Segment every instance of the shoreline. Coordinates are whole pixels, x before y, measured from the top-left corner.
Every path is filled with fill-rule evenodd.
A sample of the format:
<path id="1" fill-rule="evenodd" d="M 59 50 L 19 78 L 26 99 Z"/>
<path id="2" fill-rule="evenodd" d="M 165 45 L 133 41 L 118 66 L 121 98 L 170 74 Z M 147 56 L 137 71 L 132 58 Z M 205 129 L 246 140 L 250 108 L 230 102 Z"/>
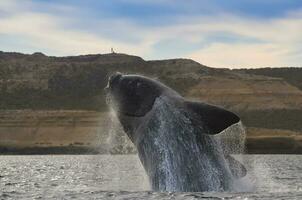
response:
<path id="1" fill-rule="evenodd" d="M 295 137 L 289 136 L 284 137 L 276 136 L 272 137 L 264 136 L 259 136 L 257 137 L 248 137 L 246 141 L 246 154 L 302 154 L 302 137 L 300 136 Z M 126 154 L 135 154 L 135 152 L 125 153 L 121 151 L 111 151 L 105 148 L 99 147 L 93 147 L 85 146 L 87 147 L 75 146 L 67 146 L 59 147 L 61 146 L 51 147 L 23 147 L 19 148 L 13 147 L 6 147 L 0 146 L 0 155 L 62 155 L 86 155 L 109 154 Z"/>

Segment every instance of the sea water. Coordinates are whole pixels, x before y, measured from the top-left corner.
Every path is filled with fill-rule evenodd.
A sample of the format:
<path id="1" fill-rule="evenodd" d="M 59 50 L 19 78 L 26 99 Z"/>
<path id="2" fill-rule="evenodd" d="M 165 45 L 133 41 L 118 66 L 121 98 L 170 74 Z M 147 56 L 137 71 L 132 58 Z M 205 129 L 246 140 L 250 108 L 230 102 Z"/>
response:
<path id="1" fill-rule="evenodd" d="M 0 156 L 0 199 L 110 199 L 302 199 L 302 155 L 244 155 L 245 164 L 249 171 L 249 179 L 242 179 L 242 184 L 248 184 L 253 186 L 249 191 L 231 192 L 182 193 L 158 192 L 151 192 L 147 177 L 137 155 L 132 154 L 130 155 L 50 155 L 28 156 Z"/>

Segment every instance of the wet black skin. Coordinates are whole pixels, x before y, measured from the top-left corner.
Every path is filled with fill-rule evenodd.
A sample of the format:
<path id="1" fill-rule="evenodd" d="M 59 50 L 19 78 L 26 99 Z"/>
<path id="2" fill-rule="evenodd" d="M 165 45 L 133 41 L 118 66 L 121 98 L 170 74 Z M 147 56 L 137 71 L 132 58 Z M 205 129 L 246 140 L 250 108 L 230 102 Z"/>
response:
<path id="1" fill-rule="evenodd" d="M 122 75 L 121 73 L 117 73 L 109 77 L 108 85 L 105 89 L 107 96 L 110 100 L 110 104 L 114 109 L 124 129 L 128 136 L 132 141 L 134 143 L 133 137 L 135 130 L 139 124 L 141 118 L 145 116 L 152 108 L 155 101 L 162 93 L 167 92 L 175 96 L 179 95 L 172 90 L 170 92 L 168 87 L 152 79 L 145 77 L 137 75 Z"/>
<path id="2" fill-rule="evenodd" d="M 218 107 L 198 102 L 191 102 L 186 100 L 176 92 L 158 81 L 145 77 L 137 75 L 124 75 L 117 73 L 109 78 L 108 84 L 105 90 L 108 95 L 110 105 L 112 106 L 120 122 L 128 136 L 137 148 L 140 159 L 150 179 L 151 183 L 152 189 L 158 191 L 206 191 L 213 190 L 207 183 L 208 179 L 203 180 L 202 177 L 210 177 L 204 169 L 207 163 L 211 163 L 218 173 L 214 174 L 222 190 L 231 190 L 231 182 L 232 176 L 237 177 L 243 177 L 246 173 L 244 166 L 228 155 L 224 155 L 221 149 L 211 137 L 211 135 L 217 134 L 228 127 L 240 121 L 239 117 L 228 111 Z M 173 123 L 169 127 L 170 132 L 164 133 L 158 133 L 162 122 L 158 113 L 159 111 L 165 114 L 165 109 L 167 110 L 166 121 Z M 175 173 L 175 178 L 171 181 L 165 171 L 161 169 L 167 158 L 173 166 L 168 173 Z M 168 101 L 167 106 L 160 110 L 154 107 L 156 103 L 163 99 L 164 104 Z M 161 145 L 174 153 L 162 153 Z M 203 158 L 205 162 L 195 162 L 198 158 Z M 234 172 L 231 166 L 241 169 Z M 175 116 L 174 112 L 183 114 Z M 225 167 L 226 163 L 229 163 L 230 167 Z M 190 149 L 192 145 L 196 149 Z M 189 118 L 189 122 L 185 121 Z M 161 138 L 169 138 L 166 140 Z"/>
<path id="3" fill-rule="evenodd" d="M 157 97 L 160 96 L 162 88 L 158 87 L 154 87 L 155 82 L 152 80 L 141 76 L 133 75 L 122 76 L 119 72 L 116 74 L 112 75 L 109 79 L 108 85 L 106 91 L 110 90 L 114 103 L 118 104 L 118 109 L 117 111 L 123 115 L 134 117 L 140 117 L 144 116 L 147 112 L 151 110 L 154 102 Z"/>

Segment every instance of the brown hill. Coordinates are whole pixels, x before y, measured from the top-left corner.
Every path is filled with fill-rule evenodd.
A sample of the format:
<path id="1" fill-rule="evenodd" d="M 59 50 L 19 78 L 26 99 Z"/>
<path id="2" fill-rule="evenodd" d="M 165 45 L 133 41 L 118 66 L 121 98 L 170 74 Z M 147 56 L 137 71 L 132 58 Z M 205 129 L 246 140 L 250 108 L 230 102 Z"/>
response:
<path id="1" fill-rule="evenodd" d="M 105 108 L 102 88 L 106 85 L 108 75 L 116 71 L 127 73 L 138 73 L 154 77 L 159 79 L 186 96 L 206 101 L 236 109 L 297 109 L 302 107 L 302 91 L 281 78 L 275 78 L 256 75 L 251 75 L 251 73 L 240 73 L 225 69 L 216 69 L 207 67 L 192 60 L 184 59 L 176 59 L 156 61 L 145 61 L 139 57 L 122 54 L 113 54 L 60 57 L 48 57 L 40 53 L 35 53 L 31 55 L 27 55 L 18 53 L 8 53 L 0 52 L 0 93 L 2 97 L 0 100 L 0 108 L 5 109 L 21 109 L 25 108 L 34 109 L 81 109 L 102 110 Z"/>
<path id="2" fill-rule="evenodd" d="M 107 111 L 103 93 L 103 89 L 107 83 L 107 79 L 110 74 L 119 71 L 123 73 L 137 73 L 159 79 L 188 98 L 215 104 L 228 108 L 239 114 L 246 126 L 255 128 L 249 129 L 248 134 L 257 136 L 259 132 L 263 133 L 262 128 L 266 130 L 278 129 L 279 133 L 283 130 L 295 131 L 298 135 L 302 130 L 302 98 L 301 83 L 298 74 L 302 74 L 302 69 L 296 68 L 286 68 L 284 75 L 280 69 L 258 70 L 240 70 L 218 69 L 208 67 L 189 59 L 178 59 L 151 61 L 146 61 L 139 57 L 123 54 L 104 54 L 62 57 L 49 57 L 41 53 L 36 53 L 29 55 L 17 53 L 10 53 L 0 52 L 0 109 L 6 114 L 10 110 L 22 110 L 20 111 L 32 110 L 30 116 L 37 116 L 38 122 L 44 124 L 52 118 L 57 119 L 57 115 L 46 117 L 40 117 L 39 110 L 47 110 L 55 113 L 59 110 L 66 110 L 68 117 L 72 111 L 82 110 L 91 112 Z M 11 126 L 24 127 L 28 122 L 22 113 L 19 121 L 14 120 L 16 112 L 7 115 L 1 114 L 0 127 L 7 127 L 7 123 L 11 120 Z M 38 127 L 36 120 L 28 134 Z M 56 129 L 45 129 L 44 134 L 49 134 Z M 296 74 L 294 80 L 290 79 L 290 74 Z M 71 140 L 63 144 L 68 145 L 73 142 Z M 6 133 L 11 134 L 14 130 L 10 129 Z M 86 132 L 78 129 L 78 134 Z M 4 134 L 3 130 L 8 130 L 2 128 L 0 134 Z M 19 133 L 26 129 L 18 129 Z M 66 131 L 70 134 L 70 130 L 67 127 Z M 65 134 L 61 130 L 57 133 Z"/>
<path id="3" fill-rule="evenodd" d="M 239 69 L 233 70 L 243 73 L 250 74 L 261 75 L 271 77 L 276 77 L 284 79 L 284 80 L 302 90 L 302 72 L 301 67 L 284 67 L 282 68 L 269 68 L 249 69 Z"/>

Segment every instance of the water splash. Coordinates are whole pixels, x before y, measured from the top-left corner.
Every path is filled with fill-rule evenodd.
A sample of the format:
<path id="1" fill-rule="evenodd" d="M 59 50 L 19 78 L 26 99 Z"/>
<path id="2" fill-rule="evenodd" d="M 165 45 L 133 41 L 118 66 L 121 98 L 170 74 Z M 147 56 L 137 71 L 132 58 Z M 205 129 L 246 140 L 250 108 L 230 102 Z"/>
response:
<path id="1" fill-rule="evenodd" d="M 244 154 L 246 151 L 245 145 L 246 137 L 246 131 L 241 121 L 229 127 L 217 135 L 214 136 L 219 142 L 221 145 L 225 155 L 230 154 Z"/>
<path id="2" fill-rule="evenodd" d="M 109 154 L 122 154 L 135 153 L 136 149 L 132 143 L 124 132 L 120 123 L 115 113 L 111 107 L 109 114 L 108 112 L 108 116 L 110 123 L 110 125 L 106 141 L 107 150 Z"/>
<path id="3" fill-rule="evenodd" d="M 219 134 L 214 136 L 220 144 L 222 147 L 223 151 L 225 155 L 231 155 L 246 167 L 248 166 L 247 160 L 245 155 L 246 153 L 246 130 L 244 126 L 241 121 L 229 127 L 223 131 Z M 245 177 L 235 180 L 234 184 L 233 185 L 233 190 L 237 192 L 250 192 L 255 190 L 255 185 L 254 181 L 253 174 L 251 174 L 250 169 L 247 169 L 247 174 Z"/>
<path id="4" fill-rule="evenodd" d="M 146 132 L 142 141 L 139 146 L 139 153 L 144 152 L 141 157 L 151 179 L 153 189 L 163 191 L 222 191 L 229 188 L 229 183 L 233 182 L 231 175 L 221 154 L 221 150 L 217 144 L 216 140 L 209 135 L 200 133 L 207 131 L 200 125 L 197 129 L 192 123 L 190 119 L 190 114 L 184 109 L 175 109 L 175 105 L 168 99 L 161 97 L 156 100 L 152 112 L 152 120 L 148 123 Z M 151 164 L 146 157 L 157 158 Z"/>
<path id="5" fill-rule="evenodd" d="M 234 190 L 237 192 L 263 192 L 263 188 L 267 188 L 269 186 L 273 190 L 277 192 L 280 191 L 285 192 L 287 187 L 279 183 L 277 183 L 273 177 L 273 169 L 266 161 L 264 156 L 250 155 L 246 154 L 246 148 L 245 144 L 246 138 L 246 131 L 244 125 L 240 122 L 239 122 L 220 133 L 218 136 L 215 136 L 222 146 L 225 154 L 231 154 L 239 161 L 245 165 L 248 169 L 248 174 L 244 177 L 235 181 L 234 186 Z M 275 189 L 278 188 L 278 190 Z"/>
<path id="6" fill-rule="evenodd" d="M 248 175 L 234 182 L 233 192 L 246 192 L 261 191 L 262 188 L 267 188 L 268 184 L 272 188 L 282 188 L 282 185 L 278 184 L 272 179 L 271 166 L 267 166 L 264 161 L 262 162 L 258 159 L 251 159 L 251 155 L 246 155 L 245 140 L 246 142 L 246 133 L 245 128 L 241 122 L 240 122 L 228 128 L 219 134 L 214 136 L 221 146 L 223 150 L 224 154 L 230 154 L 237 160 L 247 167 L 248 171 Z M 189 124 L 188 119 L 173 109 L 172 105 L 166 105 L 166 107 L 158 107 L 157 114 L 160 127 L 156 131 L 164 133 L 164 138 L 159 138 L 157 144 L 159 149 L 164 155 L 164 161 L 161 166 L 161 170 L 164 171 L 164 176 L 166 176 L 166 182 L 163 187 L 165 190 L 174 191 L 176 183 L 177 176 L 181 176 L 181 172 L 177 172 L 173 171 L 174 165 L 171 161 L 171 158 L 181 161 L 181 155 L 177 154 L 171 155 L 174 150 L 165 145 L 159 145 L 163 142 L 160 140 L 169 140 L 169 137 L 174 137 L 168 134 L 175 129 L 179 129 Z M 106 142 L 108 146 L 108 153 L 133 153 L 136 149 L 123 131 L 119 122 L 112 109 L 109 114 L 110 122 L 110 126 L 108 136 Z M 198 154 L 198 148 L 192 146 L 192 144 L 184 144 L 186 145 Z M 198 158 L 195 162 L 206 162 L 202 158 Z M 211 187 L 215 190 L 219 190 L 219 188 L 215 188 L 215 183 L 214 181 Z M 156 102 L 163 106 L 162 102 Z M 179 116 L 177 117 L 170 117 L 172 116 Z M 210 169 L 210 164 L 208 163 Z M 188 130 L 190 130 L 187 126 Z"/>

